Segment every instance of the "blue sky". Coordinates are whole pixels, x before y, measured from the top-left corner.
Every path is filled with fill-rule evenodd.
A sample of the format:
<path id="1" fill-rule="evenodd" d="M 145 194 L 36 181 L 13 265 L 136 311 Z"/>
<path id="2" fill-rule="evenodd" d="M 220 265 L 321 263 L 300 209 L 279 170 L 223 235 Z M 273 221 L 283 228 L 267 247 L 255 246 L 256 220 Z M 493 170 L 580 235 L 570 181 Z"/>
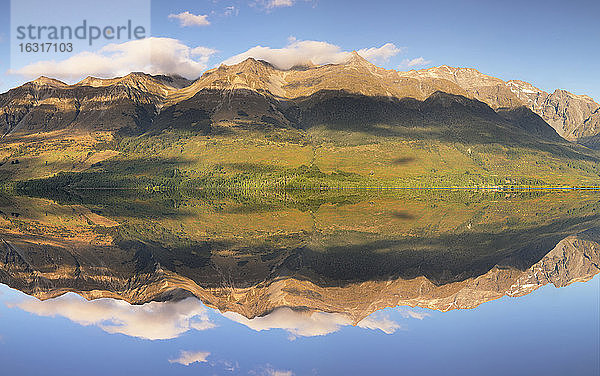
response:
<path id="1" fill-rule="evenodd" d="M 396 322 L 395 330 L 382 331 L 372 325 L 356 327 L 331 319 L 332 314 L 301 315 L 264 322 L 270 315 L 252 321 L 262 321 L 263 325 L 235 319 L 189 300 L 174 302 L 156 302 L 141 306 L 129 306 L 126 302 L 104 299 L 88 302 L 71 294 L 42 302 L 0 284 L 0 359 L 5 373 L 11 375 L 51 374 L 70 375 L 207 375 L 212 374 L 288 376 L 299 375 L 429 375 L 452 374 L 477 375 L 597 375 L 599 370 L 598 353 L 600 280 L 597 275 L 593 280 L 560 288 L 547 285 L 525 296 L 503 298 L 485 303 L 474 309 L 441 312 L 420 308 L 403 307 L 387 308 L 372 315 L 375 323 Z M 212 326 L 192 327 L 193 317 L 204 323 L 211 322 Z"/>
<path id="2" fill-rule="evenodd" d="M 600 53 L 596 45 L 600 35 L 597 17 L 600 8 L 598 0 L 582 1 L 380 1 L 272 0 L 238 1 L 216 0 L 209 1 L 157 0 L 151 3 L 151 36 L 170 39 L 165 51 L 171 48 L 181 52 L 181 46 L 190 47 L 182 53 L 192 53 L 187 69 L 181 71 L 189 75 L 198 74 L 254 47 L 282 48 L 303 41 L 327 42 L 326 48 L 338 48 L 340 52 L 381 47 L 389 43 L 395 47 L 375 56 L 376 63 L 386 68 L 406 70 L 408 61 L 413 61 L 415 69 L 437 65 L 445 65 L 476 68 L 482 72 L 504 79 L 523 79 L 546 91 L 562 88 L 580 94 L 587 94 L 598 100 L 600 96 Z M 5 91 L 32 78 L 6 72 L 10 69 L 19 70 L 21 66 L 10 66 L 10 35 L 10 0 L 0 0 L 0 92 Z M 205 18 L 196 18 L 197 25 L 183 26 L 181 18 L 171 17 L 185 12 Z M 46 18 L 49 10 L 36 8 L 29 15 L 37 20 Z M 48 75 L 59 75 L 61 58 L 52 57 L 59 62 L 48 69 Z M 313 47 L 296 45 L 291 53 L 304 53 Z M 92 64 L 89 74 L 106 72 L 101 67 Z M 85 71 L 77 71 L 69 81 L 74 81 Z M 45 66 L 40 69 L 29 71 L 31 75 L 44 72 Z M 89 51 L 98 50 L 103 45 L 94 45 Z M 204 48 L 195 55 L 193 48 Z M 113 72 L 121 73 L 126 65 Z M 44 61 L 42 55 L 32 57 Z M 65 18 L 80 16 L 65 14 Z M 161 68 L 171 65 L 166 61 Z M 119 63 L 126 64 L 127 58 Z"/>

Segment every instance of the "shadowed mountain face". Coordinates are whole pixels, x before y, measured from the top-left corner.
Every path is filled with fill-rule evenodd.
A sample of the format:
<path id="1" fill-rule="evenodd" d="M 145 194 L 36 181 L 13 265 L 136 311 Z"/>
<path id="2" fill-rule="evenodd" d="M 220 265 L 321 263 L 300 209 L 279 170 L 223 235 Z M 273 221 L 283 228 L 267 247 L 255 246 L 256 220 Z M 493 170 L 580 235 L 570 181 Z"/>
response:
<path id="1" fill-rule="evenodd" d="M 520 112 L 533 112 L 567 140 L 587 140 L 600 132 L 597 113 L 600 106 L 588 97 L 575 95 L 562 90 L 549 94 L 521 81 L 505 81 L 482 74 L 474 69 L 439 67 L 418 71 L 400 72 L 379 68 L 355 54 L 346 64 L 307 67 L 303 69 L 279 70 L 265 62 L 250 59 L 233 66 L 223 66 L 209 71 L 192 83 L 179 77 L 155 76 L 137 73 L 114 79 L 100 79 L 89 77 L 74 85 L 69 85 L 44 77 L 0 95 L 0 125 L 6 134 L 25 134 L 63 129 L 90 131 L 118 131 L 141 133 L 147 130 L 170 127 L 206 130 L 209 123 L 223 121 L 246 121 L 304 128 L 315 123 L 330 123 L 335 114 L 345 114 L 342 118 L 334 117 L 338 124 L 347 118 L 358 124 L 366 122 L 408 124 L 441 120 L 427 112 L 407 117 L 407 112 L 420 111 L 420 105 L 407 102 L 398 108 L 397 100 L 410 99 L 424 101 L 437 92 L 450 93 L 440 103 L 440 94 L 425 102 L 431 112 L 453 110 L 451 117 L 458 119 L 472 114 L 473 106 L 477 107 L 477 114 L 486 118 L 493 110 L 523 108 Z M 554 132 L 526 113 L 517 119 L 523 137 L 530 134 L 554 136 Z M 475 99 L 488 105 L 472 105 L 462 108 L 465 103 L 460 97 Z M 515 122 L 511 116 L 502 122 L 495 118 L 491 123 Z M 493 136 L 498 132 L 491 127 L 487 131 Z"/>
<path id="2" fill-rule="evenodd" d="M 404 77 L 409 77 L 421 80 L 446 80 L 454 83 L 466 91 L 466 95 L 486 103 L 494 109 L 526 107 L 539 116 L 567 140 L 585 142 L 587 138 L 597 135 L 600 131 L 600 118 L 597 113 L 600 105 L 591 98 L 584 95 L 576 95 L 561 89 L 557 89 L 551 94 L 543 91 L 526 82 L 517 80 L 504 81 L 500 79 L 483 74 L 473 68 L 457 68 L 444 66 L 422 70 L 399 73 Z"/>
<path id="3" fill-rule="evenodd" d="M 310 206 L 298 204 L 307 198 L 276 199 L 261 205 L 247 197 L 193 197 L 152 201 L 156 214 L 150 218 L 136 216 L 148 203 L 141 199 L 122 198 L 119 206 L 128 210 L 115 210 L 114 202 L 92 206 L 60 205 L 44 199 L 4 198 L 1 205 L 0 238 L 0 282 L 42 299 L 49 299 L 73 291 L 89 299 L 108 297 L 125 300 L 134 304 L 197 297 L 209 306 L 253 318 L 284 308 L 344 314 L 356 323 L 381 308 L 408 305 L 441 310 L 472 308 L 499 297 L 524 295 L 548 283 L 561 287 L 577 281 L 589 280 L 600 271 L 599 201 L 592 195 L 579 194 L 465 196 L 459 193 L 433 196 L 391 197 L 312 197 Z"/>
<path id="4" fill-rule="evenodd" d="M 41 78 L 5 93 L 0 98 L 1 118 L 0 123 L 5 135 L 15 133 L 27 134 L 60 130 L 83 131 L 114 131 L 121 130 L 130 132 L 142 130 L 152 121 L 165 97 L 172 88 L 157 78 L 138 73 L 133 73 L 125 77 L 111 80 L 86 79 L 76 85 L 69 86 L 54 80 Z"/>

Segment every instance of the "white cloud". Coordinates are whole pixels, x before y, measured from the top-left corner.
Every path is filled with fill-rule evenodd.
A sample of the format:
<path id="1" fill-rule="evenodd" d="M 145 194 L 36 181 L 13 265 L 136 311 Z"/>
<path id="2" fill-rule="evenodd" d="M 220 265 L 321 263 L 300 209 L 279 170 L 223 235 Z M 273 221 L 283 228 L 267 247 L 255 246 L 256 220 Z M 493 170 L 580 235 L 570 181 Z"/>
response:
<path id="1" fill-rule="evenodd" d="M 417 57 L 419 58 L 409 59 L 403 59 L 399 67 L 402 68 L 409 68 L 423 66 L 428 65 L 432 63 L 433 62 L 422 57 Z"/>
<path id="2" fill-rule="evenodd" d="M 194 320 L 190 322 L 190 328 L 200 331 L 211 329 L 216 327 L 217 325 L 210 321 L 209 320 L 207 316 L 203 316 L 200 320 Z"/>
<path id="3" fill-rule="evenodd" d="M 223 15 L 227 17 L 230 16 L 237 15 L 239 14 L 239 10 L 237 7 L 233 6 L 227 6 L 224 11 Z"/>
<path id="4" fill-rule="evenodd" d="M 265 373 L 266 376 L 292 376 L 295 374 L 290 370 L 279 370 L 271 368 L 267 368 L 264 373 Z"/>
<path id="5" fill-rule="evenodd" d="M 234 321 L 242 324 L 256 331 L 260 331 L 274 329 L 282 329 L 296 336 L 317 336 L 324 335 L 338 331 L 341 325 L 350 325 L 351 321 L 346 315 L 331 313 L 313 312 L 295 311 L 289 308 L 285 307 L 277 309 L 265 316 L 249 319 L 237 313 L 231 312 L 224 312 L 224 316 Z"/>
<path id="6" fill-rule="evenodd" d="M 285 7 L 289 7 L 293 5 L 295 1 L 291 0 L 268 0 L 266 4 L 266 8 L 273 9 L 271 8 Z"/>
<path id="7" fill-rule="evenodd" d="M 171 14 L 167 17 L 170 19 L 178 19 L 180 22 L 180 26 L 184 27 L 193 26 L 207 26 L 211 24 L 208 20 L 208 15 L 195 15 L 189 12 L 190 11 L 186 11 L 178 14 Z"/>
<path id="8" fill-rule="evenodd" d="M 118 44 L 109 44 L 96 51 L 87 51 L 76 54 L 64 60 L 45 60 L 36 62 L 15 70 L 8 70 L 9 74 L 20 75 L 28 79 L 36 78 L 43 75 L 69 82 L 74 82 L 89 76 L 108 78 L 125 75 L 136 70 L 151 74 L 177 74 L 190 79 L 198 78 L 209 66 L 209 59 L 219 51 L 204 46 L 192 47 L 186 45 L 177 39 L 152 37 Z M 310 63 L 319 65 L 344 63 L 352 57 L 352 52 L 344 51 L 338 46 L 327 42 L 307 40 L 303 42 L 290 37 L 289 43 L 283 48 L 256 46 L 242 53 L 226 59 L 223 63 L 229 65 L 236 64 L 250 57 L 267 61 L 280 69 L 286 70 L 298 65 Z M 357 51 L 364 58 L 376 64 L 385 63 L 392 57 L 400 53 L 402 49 L 389 42 L 379 47 L 364 48 Z"/>
<path id="9" fill-rule="evenodd" d="M 250 373 L 247 373 L 251 375 L 262 376 L 293 376 L 294 372 L 290 370 L 286 370 L 278 369 L 274 368 L 271 364 L 267 364 L 263 366 L 262 366 L 248 372 Z"/>
<path id="10" fill-rule="evenodd" d="M 94 325 L 109 333 L 119 333 L 134 337 L 153 340 L 176 338 L 183 333 L 192 329 L 203 330 L 215 327 L 208 317 L 207 309 L 196 298 L 189 298 L 176 302 L 152 302 L 142 305 L 131 305 L 124 301 L 109 299 L 101 299 L 88 301 L 72 292 L 57 298 L 43 301 L 31 298 L 15 305 L 28 312 L 43 316 L 62 316 L 84 326 Z"/>
<path id="11" fill-rule="evenodd" d="M 356 326 L 366 329 L 376 330 L 380 330 L 387 334 L 391 334 L 400 329 L 400 325 L 397 323 L 391 320 L 386 316 L 379 317 L 371 315 L 360 321 Z"/>
<path id="12" fill-rule="evenodd" d="M 152 38 L 130 41 L 120 44 L 109 44 L 94 52 L 82 52 L 60 61 L 50 60 L 36 62 L 16 70 L 10 70 L 9 74 L 18 74 L 31 79 L 43 75 L 69 81 L 76 81 L 89 75 L 98 77 L 107 78 L 125 75 L 134 71 L 140 71 L 152 74 L 177 74 L 190 79 L 196 79 L 208 66 L 208 59 L 218 51 L 205 47 L 190 48 L 178 40 L 170 38 Z"/>
<path id="13" fill-rule="evenodd" d="M 196 362 L 201 363 L 207 362 L 207 358 L 210 354 L 210 352 L 201 352 L 181 351 L 179 357 L 174 359 L 169 359 L 169 363 L 178 363 L 187 366 L 191 364 Z"/>
<path id="14" fill-rule="evenodd" d="M 366 59 L 375 64 L 383 64 L 388 62 L 390 58 L 402 52 L 402 49 L 397 47 L 392 43 L 387 43 L 380 47 L 373 47 L 369 48 L 361 49 L 357 51 L 359 55 Z"/>
<path id="15" fill-rule="evenodd" d="M 211 48 L 200 46 L 192 49 L 191 50 L 191 55 L 199 57 L 201 62 L 205 65 L 207 64 L 208 60 L 211 56 L 217 52 L 217 50 Z"/>
<path id="16" fill-rule="evenodd" d="M 274 329 L 282 329 L 292 334 L 292 339 L 296 336 L 306 337 L 326 335 L 337 331 L 343 326 L 353 325 L 350 317 L 341 313 L 334 313 L 301 311 L 293 310 L 286 307 L 277 309 L 265 316 L 249 319 L 237 313 L 231 312 L 227 312 L 223 313 L 224 316 L 234 321 L 242 324 L 256 331 L 260 331 Z M 378 329 L 390 334 L 400 327 L 394 322 L 386 318 L 381 319 L 367 317 L 356 325 L 366 329 Z"/>
<path id="17" fill-rule="evenodd" d="M 422 320 L 427 317 L 432 316 L 428 313 L 424 312 L 418 312 L 410 309 L 402 308 L 398 308 L 398 310 L 403 317 L 408 318 L 412 318 L 420 320 Z"/>
<path id="18" fill-rule="evenodd" d="M 352 55 L 351 52 L 343 51 L 339 46 L 321 41 L 299 41 L 294 38 L 290 38 L 289 42 L 284 48 L 275 48 L 259 46 L 252 47 L 247 51 L 232 57 L 224 61 L 223 64 L 230 65 L 236 64 L 250 57 L 260 60 L 265 60 L 272 64 L 279 69 L 287 70 L 295 66 L 310 63 L 319 65 L 326 64 L 336 64 L 343 63 L 350 59 Z M 362 49 L 357 52 L 366 59 L 370 60 L 375 63 L 383 62 L 402 51 L 390 42 L 380 47 L 376 48 L 375 47 Z"/>

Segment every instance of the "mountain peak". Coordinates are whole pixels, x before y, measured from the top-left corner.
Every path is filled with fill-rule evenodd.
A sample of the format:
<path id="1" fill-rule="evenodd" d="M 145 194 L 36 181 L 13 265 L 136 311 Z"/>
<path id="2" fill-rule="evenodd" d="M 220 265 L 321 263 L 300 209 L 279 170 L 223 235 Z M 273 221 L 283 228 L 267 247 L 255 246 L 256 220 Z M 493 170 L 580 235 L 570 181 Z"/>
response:
<path id="1" fill-rule="evenodd" d="M 104 86 L 106 85 L 106 81 L 108 81 L 111 79 L 107 79 L 99 78 L 91 76 L 88 76 L 74 85 L 79 86 L 88 86 L 97 87 Z"/>
<path id="2" fill-rule="evenodd" d="M 291 67 L 289 70 L 298 70 L 302 71 L 303 70 L 307 70 L 318 67 L 318 65 L 314 64 L 311 59 L 301 63 L 299 63 Z"/>
<path id="3" fill-rule="evenodd" d="M 152 76 L 146 73 L 138 71 L 134 72 L 132 72 L 122 77 L 125 78 L 141 77 L 140 78 L 152 77 Z"/>
<path id="4" fill-rule="evenodd" d="M 360 68 L 365 69 L 372 73 L 382 69 L 373 64 L 367 60 L 356 51 L 352 51 L 350 54 L 350 58 L 342 65 L 354 69 L 358 69 Z"/>
<path id="5" fill-rule="evenodd" d="M 252 57 L 249 57 L 237 64 L 231 65 L 231 67 L 239 67 L 243 69 L 251 68 L 255 67 L 260 68 L 268 67 L 269 68 L 275 68 L 272 64 L 267 61 L 259 59 L 256 59 Z"/>
<path id="6" fill-rule="evenodd" d="M 372 65 L 372 64 L 362 57 L 358 52 L 354 50 L 354 51 L 351 52 L 351 55 L 349 59 L 346 63 L 347 64 L 365 64 Z"/>
<path id="7" fill-rule="evenodd" d="M 573 93 L 564 89 L 556 89 L 555 90 L 552 95 L 555 96 L 561 96 L 567 98 L 578 98 L 586 101 L 595 102 L 590 96 L 586 95 L 581 95 Z"/>
<path id="8" fill-rule="evenodd" d="M 89 76 L 77 83 L 76 86 L 104 87 L 119 84 L 133 84 L 144 83 L 148 82 L 157 81 L 154 77 L 146 73 L 142 72 L 132 72 L 124 76 L 112 78 L 101 78 Z"/>
<path id="9" fill-rule="evenodd" d="M 50 78 L 45 76 L 41 76 L 31 82 L 35 83 L 34 84 L 50 86 L 57 87 L 64 86 L 68 85 L 63 82 L 56 79 Z"/>

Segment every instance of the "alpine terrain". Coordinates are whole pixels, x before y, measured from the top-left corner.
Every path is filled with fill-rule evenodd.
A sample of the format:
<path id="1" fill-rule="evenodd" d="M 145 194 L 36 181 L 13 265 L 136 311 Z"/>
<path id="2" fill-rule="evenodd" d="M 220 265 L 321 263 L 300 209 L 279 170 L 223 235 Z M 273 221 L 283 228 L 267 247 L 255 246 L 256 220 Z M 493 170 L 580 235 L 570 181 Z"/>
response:
<path id="1" fill-rule="evenodd" d="M 66 187 L 239 188 L 248 189 L 326 187 L 333 188 L 394 187 L 596 186 L 600 181 L 599 152 L 595 150 L 600 144 L 599 105 L 590 98 L 559 90 L 549 94 L 523 81 L 504 81 L 468 68 L 439 67 L 401 72 L 377 67 L 355 53 L 346 63 L 316 66 L 310 63 L 283 71 L 264 61 L 248 59 L 238 64 L 210 69 L 194 82 L 183 78 L 135 73 L 112 79 L 87 78 L 71 85 L 44 76 L 0 95 L 0 124 L 3 136 L 0 145 L 0 178 L 5 183 L 44 189 Z"/>

